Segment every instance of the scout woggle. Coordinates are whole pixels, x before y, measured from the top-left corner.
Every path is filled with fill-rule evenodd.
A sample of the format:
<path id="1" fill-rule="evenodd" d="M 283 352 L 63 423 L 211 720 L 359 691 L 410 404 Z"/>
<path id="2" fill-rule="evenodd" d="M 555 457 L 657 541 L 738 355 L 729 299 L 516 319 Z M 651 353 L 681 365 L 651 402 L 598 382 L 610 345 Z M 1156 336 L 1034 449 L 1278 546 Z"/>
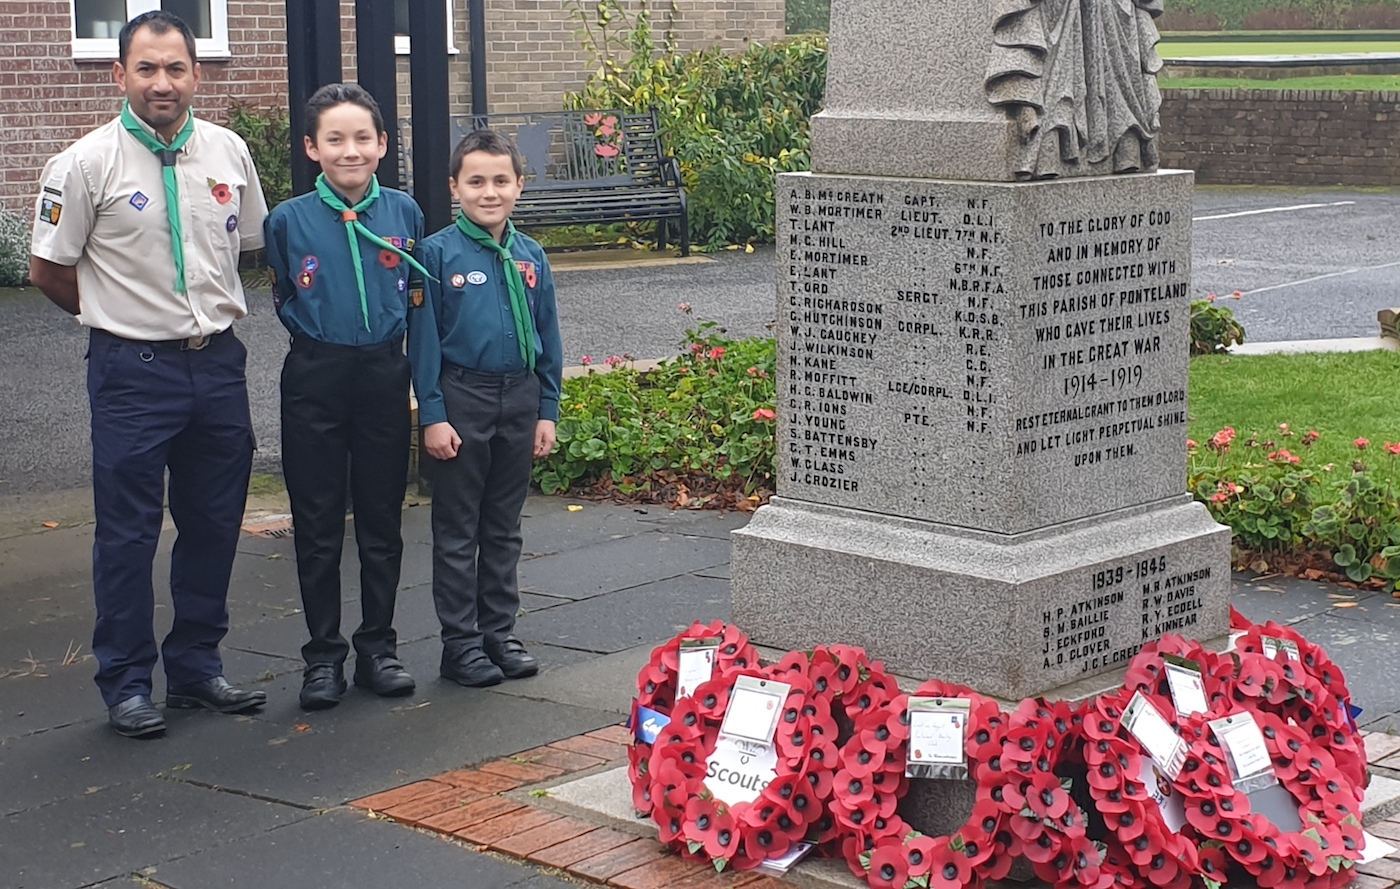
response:
<path id="1" fill-rule="evenodd" d="M 316 179 L 315 186 L 317 194 L 326 205 L 339 212 L 346 228 L 366 330 L 370 330 L 370 324 L 361 258 L 357 234 L 384 250 L 389 250 L 401 257 L 426 278 L 437 281 L 427 270 L 404 251 L 370 231 L 358 219 L 358 213 L 370 207 L 379 196 L 380 188 L 376 175 L 371 177 L 369 189 L 360 202 L 350 207 L 331 189 L 322 173 Z"/>

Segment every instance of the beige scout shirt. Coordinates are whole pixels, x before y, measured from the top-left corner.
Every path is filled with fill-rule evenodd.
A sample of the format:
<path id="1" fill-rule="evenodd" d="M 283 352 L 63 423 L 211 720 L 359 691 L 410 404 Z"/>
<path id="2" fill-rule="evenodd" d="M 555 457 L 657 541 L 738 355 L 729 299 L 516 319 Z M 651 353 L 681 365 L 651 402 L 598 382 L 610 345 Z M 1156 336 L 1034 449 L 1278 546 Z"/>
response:
<path id="1" fill-rule="evenodd" d="M 178 294 L 160 158 L 125 130 L 119 118 L 87 134 L 48 162 L 42 176 L 42 189 L 37 200 L 31 250 L 35 256 L 63 266 L 76 266 L 82 324 L 133 340 L 172 340 L 221 332 L 248 312 L 237 268 L 239 253 L 263 246 L 262 223 L 268 212 L 255 167 L 243 139 L 225 128 L 199 119 L 176 163 L 188 294 Z"/>

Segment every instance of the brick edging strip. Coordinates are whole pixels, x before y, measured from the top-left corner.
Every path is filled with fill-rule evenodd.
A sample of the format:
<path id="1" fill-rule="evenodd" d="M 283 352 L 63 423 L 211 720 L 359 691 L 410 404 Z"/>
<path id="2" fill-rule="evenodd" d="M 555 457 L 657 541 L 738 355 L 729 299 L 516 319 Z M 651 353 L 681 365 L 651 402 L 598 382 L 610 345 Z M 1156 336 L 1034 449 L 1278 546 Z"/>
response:
<path id="1" fill-rule="evenodd" d="M 786 889 L 791 884 L 754 872 L 716 872 L 708 863 L 683 860 L 655 839 L 643 838 L 504 795 L 527 786 L 626 761 L 629 732 L 618 724 L 464 769 L 459 769 L 350 802 L 351 806 L 411 827 L 432 831 L 476 847 L 566 872 L 572 876 L 620 889 Z M 1400 853 L 1358 867 L 1347 889 L 1400 889 Z M 1382 769 L 1400 769 L 1400 736 L 1366 732 L 1369 763 Z M 1372 834 L 1400 847 L 1400 820 L 1400 815 L 1366 827 Z"/>

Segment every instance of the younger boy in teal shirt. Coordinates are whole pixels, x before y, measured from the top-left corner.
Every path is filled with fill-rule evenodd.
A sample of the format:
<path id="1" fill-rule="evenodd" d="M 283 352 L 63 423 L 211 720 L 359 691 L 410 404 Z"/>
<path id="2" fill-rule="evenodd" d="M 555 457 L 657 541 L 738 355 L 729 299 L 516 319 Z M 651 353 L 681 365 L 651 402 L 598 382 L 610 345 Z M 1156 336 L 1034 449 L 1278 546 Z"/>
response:
<path id="1" fill-rule="evenodd" d="M 416 257 L 436 280 L 414 281 L 410 290 L 408 338 L 427 471 L 433 483 L 433 597 L 442 628 L 441 676 L 467 686 L 482 687 L 537 673 L 538 664 L 513 632 L 519 605 L 517 565 L 521 549 L 520 519 L 530 479 L 532 458 L 547 456 L 554 448 L 561 385 L 562 353 L 552 275 L 541 245 L 516 231 L 508 219 L 524 186 L 522 158 L 513 144 L 496 132 L 481 129 L 465 136 L 451 155 L 451 189 L 462 210 L 455 224 L 423 240 Z"/>

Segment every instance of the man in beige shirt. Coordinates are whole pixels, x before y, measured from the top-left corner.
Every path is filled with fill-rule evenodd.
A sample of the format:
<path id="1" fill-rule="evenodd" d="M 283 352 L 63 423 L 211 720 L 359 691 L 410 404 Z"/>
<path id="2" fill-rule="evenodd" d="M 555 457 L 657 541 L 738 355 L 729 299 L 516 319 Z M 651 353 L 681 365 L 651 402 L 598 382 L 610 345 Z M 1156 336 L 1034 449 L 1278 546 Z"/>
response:
<path id="1" fill-rule="evenodd" d="M 170 569 L 174 622 L 160 649 L 168 684 L 166 707 L 238 712 L 265 704 L 265 693 L 235 689 L 224 680 L 219 644 L 227 629 L 227 594 L 254 448 L 244 369 L 246 352 L 230 328 L 248 310 L 238 273 L 239 253 L 262 247 L 262 222 L 268 211 L 248 149 L 238 135 L 195 117 L 189 108 L 200 77 L 192 31 L 174 14 L 157 10 L 138 16 L 121 29 L 114 79 L 126 98 L 120 117 L 90 133 L 50 160 L 43 173 L 33 229 L 30 278 L 49 298 L 90 330 L 87 377 L 90 402 L 96 530 L 93 574 L 96 614 L 93 649 L 99 665 L 96 680 L 117 733 L 134 738 L 165 731 L 164 716 L 151 702 L 152 673 L 158 657 L 153 628 L 153 561 L 163 518 L 167 469 L 169 509 L 178 531 Z"/>

